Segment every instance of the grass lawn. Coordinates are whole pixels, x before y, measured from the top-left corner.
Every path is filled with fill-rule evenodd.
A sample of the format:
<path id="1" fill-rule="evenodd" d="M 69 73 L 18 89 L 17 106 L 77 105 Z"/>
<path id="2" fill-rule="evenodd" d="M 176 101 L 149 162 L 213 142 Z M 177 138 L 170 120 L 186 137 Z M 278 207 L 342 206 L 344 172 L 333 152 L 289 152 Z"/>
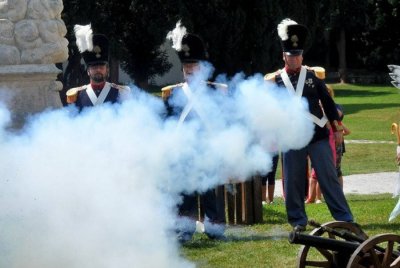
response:
<path id="1" fill-rule="evenodd" d="M 391 86 L 362 86 L 342 84 L 335 84 L 335 101 L 343 106 L 345 114 L 344 123 L 353 132 L 345 139 L 350 140 L 367 140 L 378 141 L 382 143 L 346 143 L 346 152 L 343 158 L 342 167 L 345 175 L 392 171 L 397 171 L 398 167 L 395 163 L 395 153 L 397 141 L 396 136 L 391 135 L 390 129 L 393 122 L 399 123 L 400 117 L 400 95 L 398 90 Z M 264 208 L 264 223 L 251 226 L 228 226 L 227 233 L 228 241 L 224 242 L 211 241 L 205 236 L 197 233 L 193 241 L 183 246 L 181 251 L 184 257 L 194 262 L 197 267 L 296 267 L 296 261 L 299 245 L 290 244 L 287 239 L 288 233 L 291 229 L 287 223 L 283 199 L 277 198 L 275 204 Z M 382 195 L 348 195 L 348 200 L 356 220 L 361 226 L 365 233 L 371 236 L 383 233 L 392 233 L 399 234 L 400 218 L 396 218 L 393 222 L 389 223 L 387 218 L 398 201 L 387 194 Z M 313 204 L 306 206 L 309 219 L 314 219 L 322 224 L 333 220 L 325 204 Z M 313 230 L 310 226 L 308 231 Z"/>
<path id="2" fill-rule="evenodd" d="M 264 223 L 251 226 L 229 226 L 226 233 L 228 238 L 228 242 L 222 242 L 210 241 L 204 234 L 196 234 L 194 240 L 186 244 L 182 248 L 182 254 L 188 259 L 196 263 L 196 267 L 296 267 L 296 260 L 300 245 L 290 244 L 288 241 L 288 232 L 292 230 L 286 222 L 286 216 L 284 204 L 282 199 L 278 198 L 275 204 L 264 208 Z M 349 195 L 348 200 L 356 220 L 362 227 L 363 231 L 370 237 L 378 234 L 387 233 L 392 233 L 399 234 L 400 223 L 400 219 L 396 219 L 392 222 L 388 224 L 388 216 L 396 204 L 397 200 L 392 198 L 388 193 L 381 195 Z M 312 204 L 306 206 L 308 217 L 322 223 L 333 221 L 325 204 Z M 311 231 L 312 227 L 308 227 L 307 231 Z"/>
<path id="3" fill-rule="evenodd" d="M 399 90 L 391 86 L 367 86 L 345 85 L 337 84 L 333 85 L 335 92 L 335 101 L 343 106 L 345 114 L 343 122 L 351 130 L 351 134 L 345 137 L 348 140 L 366 140 L 379 141 L 388 143 L 351 143 L 346 145 L 346 152 L 343 158 L 342 167 L 345 175 L 392 171 L 398 170 L 395 160 L 395 155 L 397 139 L 396 136 L 391 134 L 391 123 L 399 123 L 400 117 L 400 94 Z"/>
<path id="4" fill-rule="evenodd" d="M 361 139 L 385 141 L 396 141 L 396 138 L 390 134 L 390 127 L 393 122 L 399 123 L 400 117 L 400 110 L 398 109 L 400 104 L 400 94 L 399 90 L 391 86 L 361 86 L 337 84 L 333 85 L 335 92 L 335 101 L 343 106 L 345 115 L 343 122 L 351 129 L 352 133 L 346 138 L 351 139 Z"/>

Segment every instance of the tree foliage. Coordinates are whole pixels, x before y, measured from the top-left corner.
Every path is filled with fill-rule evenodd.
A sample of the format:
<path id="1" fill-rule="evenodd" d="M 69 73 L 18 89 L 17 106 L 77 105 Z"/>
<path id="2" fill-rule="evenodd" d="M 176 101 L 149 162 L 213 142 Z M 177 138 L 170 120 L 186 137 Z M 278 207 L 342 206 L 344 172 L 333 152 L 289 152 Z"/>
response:
<path id="1" fill-rule="evenodd" d="M 306 64 L 323 66 L 330 70 L 342 68 L 385 70 L 388 63 L 398 64 L 400 59 L 399 0 L 323 0 L 319 1 L 299 0 L 258 0 L 236 1 L 212 0 L 208 1 L 198 0 L 155 0 L 151 1 L 139 0 L 130 0 L 108 1 L 104 0 L 88 1 L 69 0 L 64 2 L 63 19 L 67 25 L 70 57 L 66 73 L 67 87 L 79 84 L 85 77 L 78 59 L 80 55 L 76 49 L 73 28 L 75 24 L 92 24 L 93 31 L 106 34 L 112 42 L 112 56 L 133 79 L 140 86 L 145 87 L 147 81 L 155 75 L 162 75 L 171 67 L 164 52 L 160 47 L 164 43 L 167 32 L 173 29 L 178 19 L 191 32 L 199 34 L 206 43 L 211 61 L 216 69 L 216 73 L 225 73 L 230 76 L 240 72 L 249 75 L 273 71 L 282 66 L 281 50 L 276 31 L 277 24 L 283 19 L 288 17 L 308 26 L 311 38 L 305 59 Z"/>
<path id="2" fill-rule="evenodd" d="M 166 40 L 166 33 L 176 24 L 176 12 L 171 7 L 176 6 L 176 0 L 153 0 L 150 5 L 147 0 L 135 0 L 129 1 L 127 16 L 121 19 L 119 24 L 120 30 L 119 38 L 124 47 L 121 51 L 123 53 L 119 55 L 122 65 L 125 71 L 140 84 L 145 84 L 148 80 L 156 75 L 162 75 L 171 67 L 166 54 L 160 47 Z"/>
<path id="3" fill-rule="evenodd" d="M 208 45 L 210 60 L 214 65 L 218 73 L 224 73 L 231 75 L 240 72 L 249 75 L 259 72 L 263 73 L 274 70 L 282 64 L 281 50 L 276 31 L 277 24 L 284 18 L 289 17 L 296 20 L 300 23 L 314 22 L 315 18 L 312 16 L 303 16 L 310 10 L 316 10 L 316 4 L 310 1 L 297 1 L 299 5 L 293 5 L 291 0 L 258 0 L 236 1 L 220 1 L 222 0 L 208 1 L 195 0 L 193 1 L 182 1 L 181 6 L 183 21 L 188 30 L 201 35 Z"/>
<path id="4" fill-rule="evenodd" d="M 70 54 L 69 63 L 76 63 L 67 70 L 67 77 L 71 78 L 71 73 L 75 77 L 74 82 L 68 81 L 66 83 L 69 87 L 74 86 L 79 77 L 73 70 L 79 69 L 79 61 L 75 58 L 80 56 L 76 48 L 73 27 L 76 24 L 92 24 L 92 28 L 95 33 L 103 33 L 109 37 L 111 49 L 111 57 L 121 63 L 122 68 L 139 84 L 145 86 L 148 79 L 157 74 L 164 74 L 170 67 L 170 63 L 168 62 L 164 51 L 160 50 L 160 46 L 164 43 L 165 39 L 166 31 L 174 25 L 176 20 L 176 16 L 171 7 L 176 6 L 176 1 L 172 0 L 154 0 L 150 2 L 142 0 L 130 0 L 108 1 L 104 0 L 86 1 L 69 0 L 64 2 L 64 6 L 63 19 L 67 26 L 68 32 L 67 38 L 70 42 L 69 49 Z"/>
<path id="5" fill-rule="evenodd" d="M 372 0 L 369 6 L 367 30 L 365 30 L 357 41 L 360 49 L 359 54 L 359 58 L 367 70 L 374 70 L 387 71 L 387 64 L 400 64 L 400 29 L 398 25 L 400 25 L 400 5 L 399 1 L 388 0 L 386 1 Z"/>

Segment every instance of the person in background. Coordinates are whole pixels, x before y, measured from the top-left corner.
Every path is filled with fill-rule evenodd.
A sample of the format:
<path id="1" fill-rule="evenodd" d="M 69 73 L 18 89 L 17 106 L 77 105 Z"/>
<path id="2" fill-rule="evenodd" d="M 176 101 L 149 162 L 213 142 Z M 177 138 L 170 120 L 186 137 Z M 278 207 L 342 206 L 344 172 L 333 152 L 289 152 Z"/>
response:
<path id="1" fill-rule="evenodd" d="M 107 82 L 109 75 L 109 43 L 107 37 L 101 34 L 93 34 L 90 25 L 83 26 L 79 25 L 75 25 L 75 33 L 77 45 L 87 67 L 87 73 L 90 79 L 90 83 L 82 86 L 70 89 L 66 93 L 67 99 L 67 103 L 76 105 L 80 111 L 85 107 L 93 107 L 107 102 L 112 103 L 120 102 L 130 97 L 130 87 Z"/>
<path id="2" fill-rule="evenodd" d="M 221 186 L 216 189 L 210 189 L 201 193 L 182 193 L 183 201 L 178 207 L 179 219 L 177 228 L 178 240 L 181 244 L 191 240 L 196 228 L 196 221 L 199 217 L 198 210 L 198 197 L 203 206 L 205 215 L 204 224 L 204 231 L 210 239 L 225 240 L 224 232 L 225 230 L 225 216 L 223 191 L 219 190 Z M 192 94 L 186 92 L 191 89 L 188 85 L 193 77 L 201 68 L 200 63 L 207 60 L 207 54 L 204 43 L 199 36 L 191 33 L 186 33 L 186 29 L 178 23 L 177 28 L 173 31 L 181 30 L 185 34 L 177 34 L 183 36 L 181 40 L 176 41 L 176 38 L 171 38 L 174 42 L 173 46 L 177 51 L 182 67 L 184 82 L 162 88 L 162 97 L 166 105 L 169 116 L 178 115 L 180 124 L 197 116 L 204 124 L 207 118 L 201 118 L 198 112 L 193 106 L 190 110 L 186 109 L 187 105 L 183 107 L 179 107 L 172 100 L 175 94 L 184 95 L 187 102 Z M 227 91 L 227 85 L 206 81 L 203 82 L 207 84 L 207 90 L 218 90 Z"/>
<path id="3" fill-rule="evenodd" d="M 305 231 L 308 220 L 305 210 L 304 196 L 306 191 L 305 186 L 308 179 L 304 177 L 307 167 L 307 159 L 309 156 L 318 175 L 321 189 L 331 214 L 335 220 L 353 222 L 353 216 L 338 179 L 329 142 L 329 132 L 325 125 L 329 121 L 333 129 L 336 143 L 342 143 L 343 129 L 340 123 L 338 113 L 334 102 L 328 93 L 325 83 L 316 77 L 314 72 L 303 66 L 303 52 L 308 32 L 306 27 L 290 19 L 284 19 L 277 28 L 283 52 L 282 57 L 285 64 L 284 68 L 266 76 L 269 81 L 276 83 L 279 87 L 307 100 L 310 116 L 314 123 L 314 134 L 310 142 L 303 148 L 288 151 L 283 153 L 283 165 L 285 181 L 285 202 L 288 221 L 296 232 Z"/>
<path id="4" fill-rule="evenodd" d="M 341 168 L 342 158 L 344 153 L 346 152 L 344 138 L 341 144 L 337 145 L 336 146 L 336 165 L 337 175 L 342 188 L 344 183 L 343 180 L 343 173 Z M 342 106 L 338 104 L 337 105 L 338 113 L 340 118 L 339 119 L 342 125 L 343 131 L 343 137 L 351 134 L 351 132 L 349 128 L 343 123 L 344 115 L 344 111 Z M 332 87 L 328 87 L 328 90 L 332 98 L 334 98 L 334 92 Z"/>
<path id="5" fill-rule="evenodd" d="M 332 150 L 334 161 L 336 168 L 338 178 L 342 188 L 343 188 L 343 176 L 341 168 L 341 161 L 343 154 L 345 151 L 345 146 L 344 141 L 336 146 L 334 136 L 334 134 L 331 127 L 329 127 L 329 137 L 330 145 Z M 313 168 L 312 170 L 309 183 L 309 195 L 306 201 L 307 204 L 315 202 L 317 204 L 322 203 L 322 197 L 320 189 L 317 178 L 317 174 Z M 344 125 L 343 121 L 344 115 L 342 106 L 336 103 L 336 105 L 341 123 L 343 128 L 343 136 L 350 135 L 350 130 Z M 321 80 L 325 80 L 325 69 L 321 67 L 311 67 L 310 69 L 314 71 L 316 76 Z M 326 84 L 329 95 L 334 99 L 334 90 L 330 85 Z"/>

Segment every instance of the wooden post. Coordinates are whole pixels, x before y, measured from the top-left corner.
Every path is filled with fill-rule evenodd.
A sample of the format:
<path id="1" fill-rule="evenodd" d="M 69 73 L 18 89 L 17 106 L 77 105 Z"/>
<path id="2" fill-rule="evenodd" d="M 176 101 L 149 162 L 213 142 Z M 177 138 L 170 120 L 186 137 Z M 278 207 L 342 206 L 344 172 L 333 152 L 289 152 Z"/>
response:
<path id="1" fill-rule="evenodd" d="M 242 219 L 243 223 L 248 224 L 261 223 L 263 220 L 262 208 L 261 187 L 261 178 L 257 176 L 256 177 L 252 177 L 252 179 L 241 184 L 243 189 L 242 196 L 242 206 L 244 210 L 242 212 Z"/>
<path id="2" fill-rule="evenodd" d="M 257 176 L 250 180 L 240 183 L 225 184 L 225 186 L 217 188 L 217 198 L 224 198 L 224 207 L 226 219 L 226 223 L 235 225 L 238 224 L 250 224 L 261 223 L 263 220 L 263 213 L 261 193 L 261 178 Z"/>
<path id="3" fill-rule="evenodd" d="M 253 217 L 254 223 L 262 223 L 263 221 L 263 215 L 262 196 L 262 186 L 261 177 L 257 176 L 255 176 L 252 181 L 253 181 L 253 196 L 252 201 L 253 199 L 254 219 Z"/>

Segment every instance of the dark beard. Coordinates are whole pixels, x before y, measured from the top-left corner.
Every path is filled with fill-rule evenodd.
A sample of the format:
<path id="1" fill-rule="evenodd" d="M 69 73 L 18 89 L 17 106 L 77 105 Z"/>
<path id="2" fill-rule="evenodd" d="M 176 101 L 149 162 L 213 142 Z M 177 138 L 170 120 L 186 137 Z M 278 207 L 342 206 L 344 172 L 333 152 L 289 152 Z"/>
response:
<path id="1" fill-rule="evenodd" d="M 101 74 L 95 74 L 90 76 L 91 80 L 92 80 L 96 83 L 106 82 L 104 81 L 106 81 L 106 77 Z"/>

